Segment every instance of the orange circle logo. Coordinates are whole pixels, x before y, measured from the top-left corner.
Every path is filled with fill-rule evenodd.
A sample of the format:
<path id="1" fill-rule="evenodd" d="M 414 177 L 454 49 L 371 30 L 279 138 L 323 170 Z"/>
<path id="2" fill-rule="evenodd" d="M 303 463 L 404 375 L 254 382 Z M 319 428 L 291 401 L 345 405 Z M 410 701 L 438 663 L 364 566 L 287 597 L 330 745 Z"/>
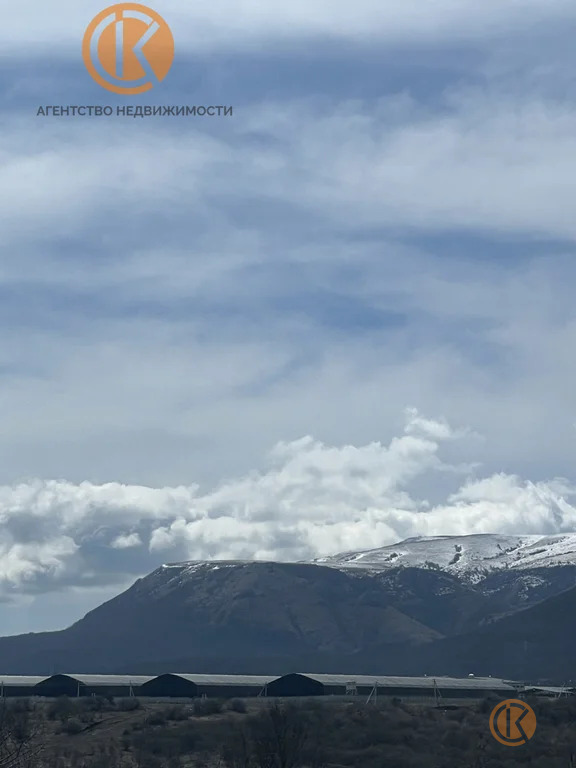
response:
<path id="1" fill-rule="evenodd" d="M 521 700 L 510 699 L 498 704 L 492 711 L 490 718 L 490 729 L 494 738 L 502 744 L 509 746 L 520 746 L 526 744 L 534 735 L 536 728 L 536 716 L 531 707 Z"/>
<path id="2" fill-rule="evenodd" d="M 109 7 L 96 16 L 89 25 L 83 38 L 82 53 L 85 65 L 93 79 L 104 88 L 116 94 L 133 95 L 148 91 L 165 78 L 171 68 L 174 57 L 174 40 L 169 26 L 156 12 L 145 6 L 133 3 L 121 3 Z"/>

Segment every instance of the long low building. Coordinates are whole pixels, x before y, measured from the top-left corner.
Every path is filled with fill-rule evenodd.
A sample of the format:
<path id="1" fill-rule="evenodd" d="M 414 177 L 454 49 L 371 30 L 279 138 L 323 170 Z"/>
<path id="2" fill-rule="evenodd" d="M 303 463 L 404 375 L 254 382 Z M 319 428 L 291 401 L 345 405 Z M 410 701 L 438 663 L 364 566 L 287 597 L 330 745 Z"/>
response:
<path id="1" fill-rule="evenodd" d="M 32 676 L 0 675 L 0 697 L 4 698 L 9 697 L 26 697 L 36 695 L 36 686 L 47 678 L 43 676 Z"/>
<path id="2" fill-rule="evenodd" d="M 350 696 L 380 696 L 418 699 L 479 699 L 492 695 L 510 698 L 519 694 L 523 687 L 519 684 L 494 678 L 409 677 L 300 673 L 293 673 L 280 676 L 168 673 L 154 676 L 118 675 L 57 674 L 46 677 L 0 675 L 0 696 L 13 696 L 73 697 L 94 695 L 118 697 L 137 696 L 155 698 L 194 698 L 203 697 L 226 698 L 269 697 Z M 557 693 L 556 689 L 534 689 L 531 692 L 552 695 Z"/>
<path id="3" fill-rule="evenodd" d="M 333 675 L 327 674 L 293 673 L 277 678 L 267 685 L 267 696 L 292 697 L 334 695 L 340 696 L 355 695 L 369 695 L 373 692 L 379 695 L 394 697 L 420 697 L 425 698 L 437 696 L 445 699 L 462 698 L 482 698 L 490 695 L 515 694 L 518 689 L 511 683 L 493 678 L 404 677 L 357 675 Z"/>
<path id="4" fill-rule="evenodd" d="M 573 696 L 575 695 L 575 691 L 571 688 L 547 686 L 531 686 L 525 688 L 523 692 L 528 695 L 551 698 L 557 698 Z"/>
<path id="5" fill-rule="evenodd" d="M 95 675 L 73 674 L 56 674 L 42 680 L 34 687 L 35 695 L 48 697 L 97 695 L 106 696 L 127 697 L 140 694 L 141 685 L 153 679 L 153 676 L 123 675 Z"/>
<path id="6" fill-rule="evenodd" d="M 184 697 L 191 698 L 205 696 L 227 698 L 241 698 L 254 696 L 265 695 L 266 687 L 276 677 L 270 676 L 189 674 L 185 673 L 167 673 L 159 676 L 145 683 L 141 686 L 139 695 L 155 697 Z"/>

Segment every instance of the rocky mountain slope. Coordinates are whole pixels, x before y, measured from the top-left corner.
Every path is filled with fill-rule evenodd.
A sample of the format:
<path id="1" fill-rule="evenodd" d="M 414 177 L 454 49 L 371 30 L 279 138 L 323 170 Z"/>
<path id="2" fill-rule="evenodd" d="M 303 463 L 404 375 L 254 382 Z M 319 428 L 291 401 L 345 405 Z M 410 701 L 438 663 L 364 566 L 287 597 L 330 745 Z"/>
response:
<path id="1" fill-rule="evenodd" d="M 524 676 L 548 675 L 554 665 L 566 676 L 572 661 L 566 646 L 554 641 L 567 625 L 566 612 L 576 598 L 576 534 L 557 536 L 482 536 L 417 538 L 368 552 L 347 553 L 309 563 L 226 562 L 189 562 L 162 566 L 121 594 L 100 606 L 70 627 L 61 631 L 0 638 L 1 672 L 16 674 L 43 674 L 61 671 L 153 673 L 186 669 L 199 672 L 278 673 L 306 669 L 320 672 L 412 674 L 496 674 L 512 678 L 514 670 Z M 555 650 L 555 665 L 544 663 L 542 656 Z M 522 637 L 522 663 L 518 662 L 518 637 Z"/>
<path id="2" fill-rule="evenodd" d="M 447 669 L 453 675 L 464 675 L 472 673 L 497 677 L 501 674 L 509 678 L 516 679 L 548 681 L 563 685 L 569 683 L 576 686 L 576 657 L 573 638 L 576 631 L 576 588 L 572 588 L 531 607 L 507 616 L 489 626 L 483 627 L 475 631 L 434 642 L 422 647 L 416 665 L 407 653 L 395 657 L 395 664 L 409 671 L 417 668 L 432 669 L 436 675 Z"/>
<path id="3" fill-rule="evenodd" d="M 493 534 L 478 534 L 466 536 L 444 536 L 411 538 L 391 546 L 359 552 L 349 552 L 326 558 L 316 559 L 315 563 L 334 568 L 353 575 L 370 574 L 396 607 L 445 635 L 468 632 L 503 617 L 536 604 L 576 585 L 576 534 L 506 536 Z"/>
<path id="4" fill-rule="evenodd" d="M 0 638 L 0 655 L 4 672 L 34 674 L 74 668 L 106 673 L 120 668 L 139 669 L 141 664 L 159 660 L 188 659 L 195 669 L 208 657 L 221 668 L 228 665 L 228 659 L 256 659 L 265 666 L 267 657 L 286 659 L 309 654 L 347 655 L 385 644 L 423 643 L 440 637 L 440 633 L 401 612 L 368 579 L 354 579 L 336 570 L 308 564 L 228 563 L 216 567 L 212 564 L 161 568 L 137 582 L 124 593 L 98 607 L 72 626 L 62 631 Z"/>

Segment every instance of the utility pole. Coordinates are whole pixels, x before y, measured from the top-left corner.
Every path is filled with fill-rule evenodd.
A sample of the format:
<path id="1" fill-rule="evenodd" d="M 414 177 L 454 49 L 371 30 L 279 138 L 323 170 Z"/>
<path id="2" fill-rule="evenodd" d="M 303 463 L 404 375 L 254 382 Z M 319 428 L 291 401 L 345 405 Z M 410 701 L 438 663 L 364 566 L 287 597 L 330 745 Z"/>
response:
<path id="1" fill-rule="evenodd" d="M 438 707 L 439 703 L 439 699 L 441 695 L 437 685 L 436 679 L 434 677 L 433 681 L 434 689 L 434 696 L 435 706 Z"/>
<path id="2" fill-rule="evenodd" d="M 367 700 L 366 699 L 366 704 L 370 703 L 371 700 L 374 695 L 374 700 L 376 703 L 377 697 L 377 692 L 378 684 L 376 680 L 373 687 L 371 690 Z"/>

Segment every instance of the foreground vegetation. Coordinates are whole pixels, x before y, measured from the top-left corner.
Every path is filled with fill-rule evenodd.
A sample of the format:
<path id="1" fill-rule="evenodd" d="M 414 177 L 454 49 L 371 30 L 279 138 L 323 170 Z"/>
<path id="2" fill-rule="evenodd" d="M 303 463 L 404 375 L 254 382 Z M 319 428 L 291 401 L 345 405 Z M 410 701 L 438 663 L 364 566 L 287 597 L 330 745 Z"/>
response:
<path id="1" fill-rule="evenodd" d="M 488 716 L 497 699 L 448 711 L 412 705 L 395 700 L 380 700 L 375 703 L 321 700 L 298 701 L 234 700 L 225 702 L 210 699 L 174 704 L 132 698 L 113 701 L 100 698 L 70 699 L 63 697 L 55 701 L 21 700 L 0 702 L 0 768 L 473 768 L 511 768 L 525 764 L 537 768 L 569 768 L 571 751 L 576 753 L 576 700 L 530 701 L 539 719 L 536 734 L 526 746 L 513 748 L 500 745 L 489 735 Z"/>

